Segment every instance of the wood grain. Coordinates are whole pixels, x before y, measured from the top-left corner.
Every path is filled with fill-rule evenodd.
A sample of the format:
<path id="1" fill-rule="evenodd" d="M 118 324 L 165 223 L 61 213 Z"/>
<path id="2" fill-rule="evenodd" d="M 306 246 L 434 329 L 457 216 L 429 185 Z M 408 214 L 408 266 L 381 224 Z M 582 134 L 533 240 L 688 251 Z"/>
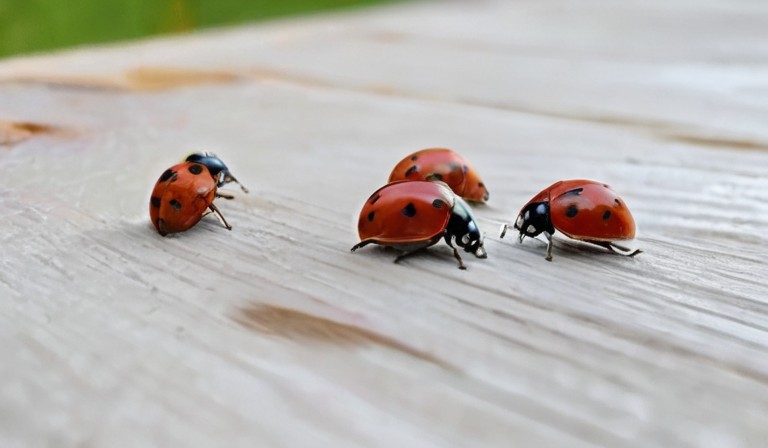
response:
<path id="1" fill-rule="evenodd" d="M 752 1 L 547 2 L 415 2 L 351 13 L 314 17 L 0 62 L 1 260 L 0 279 L 0 445 L 4 447 L 165 446 L 358 446 L 752 447 L 768 445 L 768 269 L 764 260 L 768 243 L 768 162 L 767 5 Z M 411 151 L 437 146 L 454 148 L 472 162 L 490 189 L 490 202 L 474 210 L 487 237 L 488 260 L 466 259 L 467 272 L 458 271 L 446 245 L 394 265 L 392 251 L 370 246 L 351 254 L 358 212 L 368 195 L 384 183 L 393 165 Z M 632 210 L 639 227 L 640 256 L 630 260 L 558 238 L 552 264 L 544 261 L 544 243 L 498 238 L 498 230 L 538 190 L 562 178 L 593 178 L 611 184 Z M 161 238 L 147 219 L 148 195 L 161 172 L 194 150 L 215 150 L 252 192 L 218 204 L 234 228 L 230 233 L 209 216 L 187 233 Z M 24 123 L 60 130 L 66 133 L 34 132 Z"/>

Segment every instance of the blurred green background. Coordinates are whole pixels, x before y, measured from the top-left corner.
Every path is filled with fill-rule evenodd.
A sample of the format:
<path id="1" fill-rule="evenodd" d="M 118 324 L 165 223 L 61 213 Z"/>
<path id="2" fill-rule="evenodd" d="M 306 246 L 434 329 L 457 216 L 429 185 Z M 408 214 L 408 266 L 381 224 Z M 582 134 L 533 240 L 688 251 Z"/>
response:
<path id="1" fill-rule="evenodd" d="M 313 12 L 329 9 L 388 2 L 392 0 L 157 0 L 0 0 L 0 57 L 29 52 L 54 49 L 89 43 L 101 43 L 167 33 L 184 32 L 205 27 L 239 23 L 290 14 Z"/>

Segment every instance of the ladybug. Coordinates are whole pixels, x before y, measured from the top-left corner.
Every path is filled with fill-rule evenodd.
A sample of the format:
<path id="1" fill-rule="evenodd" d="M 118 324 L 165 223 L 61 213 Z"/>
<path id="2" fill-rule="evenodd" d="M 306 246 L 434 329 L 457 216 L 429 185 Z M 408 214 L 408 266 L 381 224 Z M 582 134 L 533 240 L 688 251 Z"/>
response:
<path id="1" fill-rule="evenodd" d="M 219 193 L 218 188 L 230 182 L 239 183 L 226 166 L 215 154 L 208 152 L 202 152 L 189 155 L 185 161 L 166 170 L 160 177 L 155 185 L 150 200 L 149 210 L 152 223 L 160 235 L 165 236 L 170 233 L 182 232 L 192 227 L 206 214 L 212 212 L 216 214 L 227 229 L 231 231 L 231 227 L 213 202 L 218 197 L 233 199 L 231 195 Z M 247 189 L 240 184 L 243 191 L 247 193 Z"/>
<path id="2" fill-rule="evenodd" d="M 557 182 L 537 194 L 523 207 L 513 227 L 519 231 L 519 239 L 521 243 L 525 236 L 536 237 L 543 232 L 548 241 L 546 260 L 552 261 L 552 235 L 558 230 L 570 238 L 601 246 L 613 252 L 632 257 L 642 252 L 615 244 L 615 241 L 628 240 L 635 238 L 636 227 L 631 212 L 621 198 L 606 184 L 590 180 L 567 180 Z M 509 225 L 505 224 L 499 237 L 503 238 Z"/>
<path id="3" fill-rule="evenodd" d="M 382 187 L 372 194 L 363 207 L 358 222 L 358 230 L 361 242 L 352 247 L 352 252 L 371 243 L 397 248 L 405 252 L 396 258 L 395 262 L 437 243 L 442 238 L 452 249 L 461 269 L 466 269 L 454 243 L 479 258 L 487 258 L 479 228 L 468 204 L 452 192 L 450 188 L 442 182 L 420 181 L 396 181 Z"/>
<path id="4" fill-rule="evenodd" d="M 406 157 L 395 166 L 389 178 L 389 182 L 400 180 L 436 180 L 444 182 L 459 196 L 469 201 L 483 203 L 489 199 L 489 193 L 478 174 L 461 155 L 449 149 L 441 148 L 432 148 L 418 151 Z"/>

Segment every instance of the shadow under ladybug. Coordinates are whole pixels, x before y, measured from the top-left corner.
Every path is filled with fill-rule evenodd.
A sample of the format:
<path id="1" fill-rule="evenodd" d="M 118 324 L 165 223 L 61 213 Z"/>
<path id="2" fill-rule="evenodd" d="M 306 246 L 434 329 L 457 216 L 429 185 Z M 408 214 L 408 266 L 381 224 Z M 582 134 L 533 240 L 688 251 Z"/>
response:
<path id="1" fill-rule="evenodd" d="M 419 252 L 437 243 L 442 239 L 452 248 L 460 269 L 466 269 L 456 246 L 460 247 L 479 258 L 487 258 L 483 240 L 476 221 L 468 204 L 453 193 L 449 187 L 441 182 L 419 181 L 398 181 L 386 185 L 373 193 L 362 208 L 358 223 L 358 230 L 361 242 L 350 248 L 352 252 L 369 244 L 376 244 L 397 249 L 404 252 L 393 261 L 397 262 Z"/>

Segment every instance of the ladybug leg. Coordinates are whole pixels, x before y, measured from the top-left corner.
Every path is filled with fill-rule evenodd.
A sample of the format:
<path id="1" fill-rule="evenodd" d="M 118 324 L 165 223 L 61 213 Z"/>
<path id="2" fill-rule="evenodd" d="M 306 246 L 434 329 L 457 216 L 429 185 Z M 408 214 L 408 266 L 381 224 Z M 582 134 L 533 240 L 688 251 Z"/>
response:
<path id="1" fill-rule="evenodd" d="M 364 240 L 366 241 L 361 241 L 361 242 L 354 245 L 351 249 L 352 253 L 353 252 L 360 248 L 364 247 L 372 242 L 369 240 Z"/>
<path id="2" fill-rule="evenodd" d="M 607 243 L 606 246 L 611 252 L 621 255 L 629 257 L 633 257 L 643 252 L 638 249 L 633 252 L 630 248 L 613 243 Z"/>
<path id="3" fill-rule="evenodd" d="M 460 256 L 459 253 L 455 247 L 453 247 L 454 258 L 455 257 L 459 263 L 459 269 L 464 270 L 466 270 L 467 269 L 465 265 L 464 266 L 463 261 Z"/>
<path id="4" fill-rule="evenodd" d="M 643 252 L 639 249 L 634 251 L 630 248 L 623 246 L 617 244 L 612 242 L 596 241 L 586 241 L 589 243 L 602 247 L 615 254 L 629 257 L 633 257 Z"/>
<path id="5" fill-rule="evenodd" d="M 457 260 L 459 263 L 459 269 L 463 270 L 467 269 L 462 260 L 456 247 L 452 244 L 451 239 L 447 234 L 445 238 L 446 243 L 453 249 L 454 256 Z"/>
<path id="6" fill-rule="evenodd" d="M 552 260 L 552 249 L 553 243 L 552 236 L 553 235 L 548 232 L 543 232 L 548 241 L 547 250 L 545 259 L 551 262 Z"/>
<path id="7" fill-rule="evenodd" d="M 225 227 L 229 230 L 233 229 L 232 228 L 226 220 L 218 208 L 212 203 L 207 207 L 219 218 L 219 219 Z"/>
<path id="8" fill-rule="evenodd" d="M 221 198 L 229 200 L 234 199 L 234 196 L 230 194 L 226 193 L 221 193 L 217 191 L 215 194 L 216 199 L 217 198 Z"/>

